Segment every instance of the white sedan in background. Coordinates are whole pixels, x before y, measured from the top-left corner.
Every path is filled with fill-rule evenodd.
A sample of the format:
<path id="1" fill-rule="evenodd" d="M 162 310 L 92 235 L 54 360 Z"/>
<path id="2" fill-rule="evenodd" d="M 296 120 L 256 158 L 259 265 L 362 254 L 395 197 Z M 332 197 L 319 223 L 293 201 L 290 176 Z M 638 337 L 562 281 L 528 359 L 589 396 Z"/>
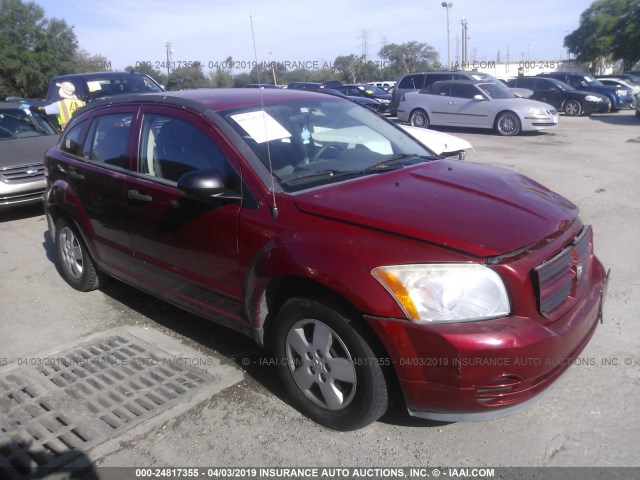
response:
<path id="1" fill-rule="evenodd" d="M 427 128 L 431 125 L 483 128 L 493 129 L 501 135 L 510 136 L 519 134 L 524 131 L 536 131 L 555 127 L 558 123 L 558 114 L 554 107 L 545 103 L 517 97 L 505 87 L 495 83 L 477 81 L 455 80 L 434 83 L 430 88 L 416 92 L 405 93 L 401 98 L 397 110 L 398 120 L 418 127 Z"/>

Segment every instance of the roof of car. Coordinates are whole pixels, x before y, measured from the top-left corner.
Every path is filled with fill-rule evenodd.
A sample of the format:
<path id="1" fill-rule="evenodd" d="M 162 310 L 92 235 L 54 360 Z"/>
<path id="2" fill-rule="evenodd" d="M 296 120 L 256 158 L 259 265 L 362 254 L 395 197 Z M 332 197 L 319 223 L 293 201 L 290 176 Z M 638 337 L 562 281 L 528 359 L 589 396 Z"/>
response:
<path id="1" fill-rule="evenodd" d="M 63 78 L 84 78 L 99 77 L 103 78 L 116 77 L 120 77 L 123 75 L 147 75 L 141 72 L 119 71 L 104 71 L 102 72 L 95 72 L 75 73 L 71 74 L 61 75 L 54 77 L 54 79 Z"/>
<path id="2" fill-rule="evenodd" d="M 82 109 L 91 109 L 103 105 L 134 103 L 158 103 L 191 107 L 198 111 L 209 109 L 215 111 L 219 111 L 237 107 L 274 103 L 274 102 L 308 98 L 326 99 L 328 95 L 307 90 L 236 88 L 217 88 L 215 89 L 197 89 L 156 93 L 134 94 L 119 95 L 98 100 L 89 103 Z"/>

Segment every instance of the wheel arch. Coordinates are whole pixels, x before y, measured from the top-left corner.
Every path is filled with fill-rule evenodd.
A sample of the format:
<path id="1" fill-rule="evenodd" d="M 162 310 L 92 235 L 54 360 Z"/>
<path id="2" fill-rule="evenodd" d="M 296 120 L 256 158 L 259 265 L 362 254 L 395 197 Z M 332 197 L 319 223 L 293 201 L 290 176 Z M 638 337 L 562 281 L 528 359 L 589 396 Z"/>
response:
<path id="1" fill-rule="evenodd" d="M 523 120 L 522 118 L 516 111 L 506 108 L 497 112 L 495 115 L 493 123 L 493 130 L 497 132 L 497 127 L 498 121 L 501 116 L 506 113 L 510 113 L 514 115 L 518 120 L 520 124 L 520 134 L 522 131 Z"/>

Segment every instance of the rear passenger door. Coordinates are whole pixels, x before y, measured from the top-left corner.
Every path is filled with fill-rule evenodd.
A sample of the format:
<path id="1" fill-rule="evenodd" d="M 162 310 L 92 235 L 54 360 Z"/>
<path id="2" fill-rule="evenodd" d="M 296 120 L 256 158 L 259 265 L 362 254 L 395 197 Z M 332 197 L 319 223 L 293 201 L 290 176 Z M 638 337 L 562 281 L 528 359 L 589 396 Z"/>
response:
<path id="1" fill-rule="evenodd" d="M 133 164 L 130 140 L 132 136 L 132 126 L 137 113 L 137 107 L 112 107 L 98 110 L 91 119 L 75 125 L 66 133 L 64 143 L 61 148 L 68 157 L 65 166 L 57 168 L 63 172 L 70 187 L 69 195 L 74 195 L 78 197 L 82 210 L 77 212 L 75 220 L 83 225 L 82 231 L 86 233 L 88 243 L 97 262 L 109 272 L 133 283 L 135 276 L 131 270 L 132 245 L 128 227 L 125 196 L 125 180 Z"/>
<path id="2" fill-rule="evenodd" d="M 131 231 L 135 264 L 144 288 L 196 312 L 237 329 L 241 320 L 240 309 L 241 287 L 238 266 L 238 218 L 241 206 L 239 201 L 195 197 L 177 189 L 177 182 L 184 173 L 204 169 L 217 169 L 234 189 L 240 192 L 240 177 L 229 160 L 230 156 L 224 143 L 206 122 L 199 117 L 188 112 L 168 107 L 144 106 L 139 124 L 138 155 L 138 171 L 128 179 L 125 189 L 131 221 Z"/>

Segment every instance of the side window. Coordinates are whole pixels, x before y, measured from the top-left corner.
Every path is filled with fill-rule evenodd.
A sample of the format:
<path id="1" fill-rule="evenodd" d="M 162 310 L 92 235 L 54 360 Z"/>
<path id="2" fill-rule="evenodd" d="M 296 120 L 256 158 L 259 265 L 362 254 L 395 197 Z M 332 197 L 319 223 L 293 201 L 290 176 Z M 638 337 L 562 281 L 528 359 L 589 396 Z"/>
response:
<path id="1" fill-rule="evenodd" d="M 91 126 L 81 155 L 86 159 L 104 163 L 111 165 L 125 168 L 129 167 L 130 159 L 128 152 L 128 142 L 132 118 L 132 113 L 123 113 L 119 114 L 111 114 L 100 116 L 95 118 Z"/>
<path id="2" fill-rule="evenodd" d="M 536 80 L 529 78 L 517 78 L 516 84 L 518 88 L 524 88 L 534 90 L 536 89 Z M 548 88 L 544 88 L 544 84 L 549 83 L 543 80 L 537 82 L 537 87 L 542 90 L 546 90 Z"/>
<path id="3" fill-rule="evenodd" d="M 552 82 L 543 79 L 539 79 L 537 80 L 536 81 L 536 88 L 541 91 L 550 91 L 554 90 L 554 86 Z"/>
<path id="4" fill-rule="evenodd" d="M 450 84 L 447 84 L 443 85 L 436 85 L 433 89 L 432 94 L 442 96 L 450 96 L 451 86 Z"/>
<path id="5" fill-rule="evenodd" d="M 460 84 L 451 84 L 451 96 L 454 97 L 468 99 L 472 99 L 477 94 L 481 94 L 474 87 L 470 85 Z"/>
<path id="6" fill-rule="evenodd" d="M 82 136 L 85 130 L 88 123 L 87 120 L 83 122 L 75 125 L 70 129 L 67 130 L 64 135 L 64 139 L 61 145 L 61 150 L 72 155 L 80 156 L 82 153 L 82 147 L 81 143 Z"/>
<path id="7" fill-rule="evenodd" d="M 205 169 L 217 169 L 228 181 L 232 169 L 224 155 L 208 136 L 195 126 L 184 120 L 166 115 L 154 114 L 147 114 L 144 118 L 142 128 L 139 157 L 140 161 L 139 169 L 141 173 L 176 182 L 184 174 L 191 171 Z"/>
<path id="8" fill-rule="evenodd" d="M 426 76 L 425 74 L 424 85 L 423 89 L 424 88 L 428 87 L 437 81 L 441 81 L 448 80 L 452 77 L 449 76 L 437 74 L 427 74 Z"/>
<path id="9" fill-rule="evenodd" d="M 424 88 L 424 80 L 425 74 L 414 74 L 408 76 L 404 78 L 398 88 L 418 90 Z"/>

